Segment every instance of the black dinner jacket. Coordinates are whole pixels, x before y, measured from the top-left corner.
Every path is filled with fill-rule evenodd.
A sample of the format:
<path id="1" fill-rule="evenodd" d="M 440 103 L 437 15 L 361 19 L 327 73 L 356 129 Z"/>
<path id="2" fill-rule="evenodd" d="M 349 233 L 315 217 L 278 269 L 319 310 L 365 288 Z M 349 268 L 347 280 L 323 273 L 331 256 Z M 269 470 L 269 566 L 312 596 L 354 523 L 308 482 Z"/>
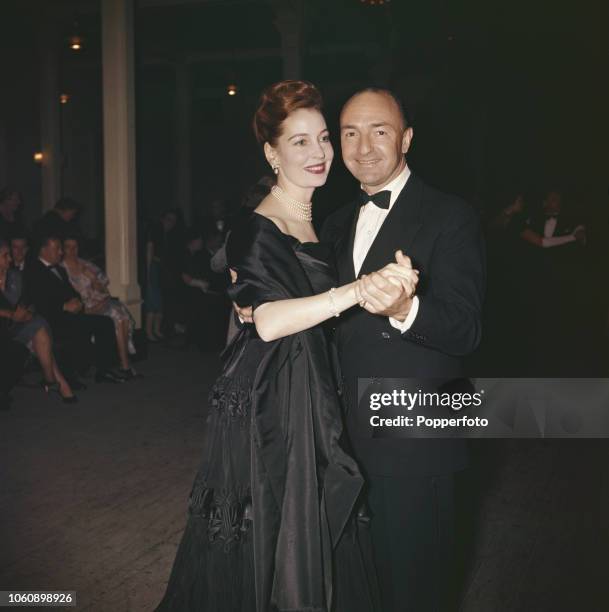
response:
<path id="1" fill-rule="evenodd" d="M 461 441 L 439 440 L 378 440 L 364 439 L 365 434 L 353 424 L 361 415 L 356 401 L 358 377 L 444 379 L 463 376 L 462 357 L 476 349 L 481 337 L 481 312 L 485 282 L 485 253 L 480 223 L 473 209 L 460 199 L 431 188 L 412 173 L 379 231 L 361 267 L 360 274 L 368 274 L 395 260 L 394 253 L 398 248 L 409 256 L 421 275 L 418 287 L 419 309 L 412 327 L 403 334 L 391 326 L 387 317 L 373 315 L 356 306 L 341 316 L 335 333 L 348 403 L 347 424 L 355 453 L 369 472 L 387 473 L 430 472 L 441 473 L 460 469 L 465 463 L 465 448 Z M 353 246 L 359 210 L 358 203 L 353 203 L 338 210 L 328 218 L 322 230 L 321 239 L 334 244 L 340 285 L 354 281 Z"/>
<path id="2" fill-rule="evenodd" d="M 26 267 L 25 280 L 25 294 L 29 303 L 35 306 L 36 311 L 46 319 L 52 327 L 59 325 L 67 313 L 63 310 L 64 304 L 71 299 L 80 297 L 69 281 L 67 273 L 61 265 L 56 268 L 60 275 L 61 279 L 37 258 Z"/>

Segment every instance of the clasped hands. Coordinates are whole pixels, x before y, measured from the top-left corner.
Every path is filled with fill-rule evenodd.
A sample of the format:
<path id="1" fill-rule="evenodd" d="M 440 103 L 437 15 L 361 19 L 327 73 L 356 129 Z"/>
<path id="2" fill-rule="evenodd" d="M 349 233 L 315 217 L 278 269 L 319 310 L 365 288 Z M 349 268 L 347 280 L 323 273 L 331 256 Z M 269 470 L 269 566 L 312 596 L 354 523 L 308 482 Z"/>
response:
<path id="1" fill-rule="evenodd" d="M 396 262 L 388 264 L 383 268 L 368 275 L 363 275 L 356 281 L 355 290 L 357 299 L 361 307 L 371 313 L 393 318 L 401 322 L 405 320 L 410 311 L 418 282 L 418 270 L 413 269 L 410 259 L 399 250 L 395 254 Z"/>
<path id="2" fill-rule="evenodd" d="M 356 297 L 361 307 L 371 313 L 391 317 L 401 322 L 405 320 L 410 310 L 418 281 L 418 271 L 413 269 L 410 259 L 399 250 L 395 254 L 396 262 L 387 265 L 381 269 L 368 275 L 364 275 L 356 281 L 355 288 Z M 243 307 L 233 304 L 235 311 L 243 323 L 253 323 L 251 306 Z M 236 271 L 230 269 L 232 283 L 236 283 L 237 278 Z"/>

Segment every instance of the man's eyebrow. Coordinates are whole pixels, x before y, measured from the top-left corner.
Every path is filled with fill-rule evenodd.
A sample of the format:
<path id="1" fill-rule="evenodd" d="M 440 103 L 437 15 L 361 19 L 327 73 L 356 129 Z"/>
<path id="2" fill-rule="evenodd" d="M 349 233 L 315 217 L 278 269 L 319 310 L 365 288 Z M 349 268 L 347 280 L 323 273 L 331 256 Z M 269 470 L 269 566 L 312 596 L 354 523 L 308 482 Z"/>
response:
<path id="1" fill-rule="evenodd" d="M 383 122 L 377 122 L 369 124 L 371 128 L 372 127 L 374 128 L 383 127 L 391 127 L 391 125 L 387 122 L 381 121 Z M 356 125 L 347 124 L 341 126 L 341 130 L 348 129 L 358 129 Z"/>

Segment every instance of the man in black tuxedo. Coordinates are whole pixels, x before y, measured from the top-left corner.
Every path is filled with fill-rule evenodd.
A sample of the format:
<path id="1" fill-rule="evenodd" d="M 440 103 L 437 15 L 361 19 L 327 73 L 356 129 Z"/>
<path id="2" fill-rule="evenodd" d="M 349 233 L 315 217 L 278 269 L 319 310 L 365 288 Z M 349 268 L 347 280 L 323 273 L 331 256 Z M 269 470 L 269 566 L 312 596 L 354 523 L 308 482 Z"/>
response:
<path id="1" fill-rule="evenodd" d="M 345 104 L 340 117 L 343 161 L 363 188 L 358 202 L 339 209 L 325 223 L 320 239 L 335 244 L 340 285 L 362 278 L 360 308 L 351 309 L 341 317 L 336 336 L 348 408 L 347 427 L 354 452 L 367 477 L 377 566 L 382 590 L 384 612 L 421 612 L 452 609 L 448 592 L 453 556 L 453 475 L 467 464 L 464 440 L 433 440 L 372 437 L 372 428 L 360 426 L 370 415 L 363 415 L 357 405 L 357 378 L 413 377 L 421 379 L 462 377 L 461 358 L 476 349 L 481 335 L 481 309 L 485 277 L 485 259 L 480 227 L 474 211 L 463 201 L 433 189 L 411 173 L 404 158 L 413 136 L 398 99 L 389 91 L 369 89 L 356 94 Z M 419 270 L 420 278 L 415 297 L 375 272 L 393 259 Z"/>
<path id="2" fill-rule="evenodd" d="M 42 237 L 38 258 L 26 267 L 25 289 L 28 302 L 35 306 L 37 313 L 43 316 L 50 325 L 56 342 L 61 345 L 67 361 L 66 368 L 72 377 L 90 363 L 88 359 L 91 352 L 91 338 L 94 338 L 94 350 L 97 382 L 121 382 L 125 380 L 112 371 L 111 367 L 116 357 L 115 333 L 113 321 L 108 317 L 97 315 L 84 314 L 82 302 L 79 295 L 70 283 L 65 269 L 59 265 L 62 254 L 61 241 L 56 236 Z"/>

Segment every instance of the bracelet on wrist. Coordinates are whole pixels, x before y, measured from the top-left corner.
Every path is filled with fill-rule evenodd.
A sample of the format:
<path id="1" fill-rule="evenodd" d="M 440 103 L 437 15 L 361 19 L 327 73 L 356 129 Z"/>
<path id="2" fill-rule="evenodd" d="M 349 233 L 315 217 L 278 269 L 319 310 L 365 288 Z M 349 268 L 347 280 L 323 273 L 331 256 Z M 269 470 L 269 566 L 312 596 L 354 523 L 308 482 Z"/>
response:
<path id="1" fill-rule="evenodd" d="M 330 305 L 330 312 L 333 317 L 338 317 L 340 316 L 340 312 L 338 311 L 334 297 L 334 294 L 336 290 L 336 287 L 332 287 L 328 292 L 328 294 Z"/>

